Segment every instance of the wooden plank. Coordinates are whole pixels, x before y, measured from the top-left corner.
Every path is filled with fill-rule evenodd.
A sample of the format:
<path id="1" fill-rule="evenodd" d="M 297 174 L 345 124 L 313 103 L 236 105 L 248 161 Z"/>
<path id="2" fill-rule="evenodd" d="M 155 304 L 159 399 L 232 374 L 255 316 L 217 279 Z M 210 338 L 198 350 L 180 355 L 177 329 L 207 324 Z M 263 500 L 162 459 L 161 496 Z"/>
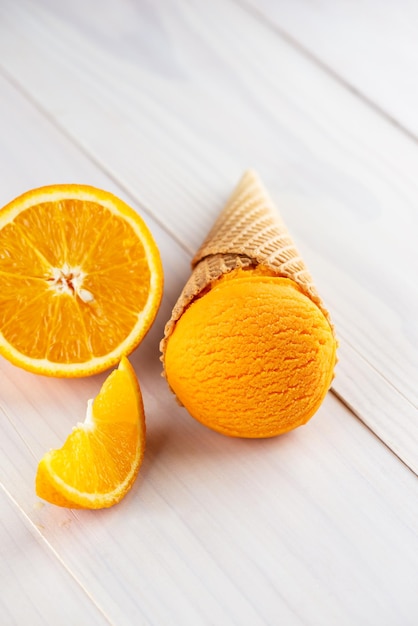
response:
<path id="1" fill-rule="evenodd" d="M 223 437 L 194 422 L 175 402 L 160 374 L 157 346 L 162 327 L 187 272 L 188 256 L 152 219 L 148 221 L 163 254 L 167 289 L 157 322 L 132 359 L 142 387 L 147 418 L 147 449 L 143 468 L 130 494 L 115 508 L 97 512 L 65 510 L 48 505 L 41 507 L 32 487 L 38 460 L 48 448 L 59 445 L 74 424 L 82 418 L 87 398 L 95 395 L 105 375 L 79 380 L 55 380 L 29 374 L 2 360 L 0 364 L 0 477 L 33 529 L 37 528 L 51 550 L 61 561 L 113 624 L 120 626 L 174 624 L 237 624 L 247 626 L 284 623 L 288 626 L 329 626 L 373 623 L 415 625 L 418 612 L 415 577 L 418 565 L 417 481 L 411 472 L 330 394 L 317 416 L 304 428 L 274 440 L 248 441 Z M 3 127 L 1 155 L 8 144 L 14 146 L 14 158 L 0 161 L 5 185 L 26 187 L 54 180 L 89 180 L 124 196 L 123 192 L 73 146 L 4 81 L 0 80 L 0 103 Z M 13 594 L 22 586 L 37 591 L 30 577 L 32 561 L 26 560 L 20 577 L 13 582 Z M 57 624 L 53 610 L 45 606 L 44 624 Z M 71 593 L 61 599 L 67 610 L 73 610 Z M 14 563 L 14 553 L 6 552 L 7 561 Z"/>
<path id="2" fill-rule="evenodd" d="M 103 608 L 112 623 L 127 624 L 195 623 L 290 624 L 400 623 L 413 626 L 417 617 L 416 574 L 418 566 L 417 482 L 413 475 L 331 396 L 310 424 L 289 436 L 269 441 L 251 442 L 220 437 L 192 421 L 171 401 L 163 381 L 145 394 L 149 433 L 146 459 L 138 481 L 123 502 L 115 508 L 99 512 L 72 512 L 47 505 L 37 510 L 32 480 L 41 443 L 38 428 L 18 429 L 16 415 L 10 414 L 1 436 L 1 472 L 24 511 L 73 574 Z M 62 410 L 54 395 L 47 404 L 37 399 L 40 385 L 22 375 L 22 381 L 13 381 L 19 388 L 24 382 L 28 407 L 22 407 L 28 421 L 52 429 L 52 414 Z M 147 377 L 140 359 L 135 364 L 146 389 L 152 377 Z M 152 409 L 158 395 L 158 412 Z"/>
<path id="3" fill-rule="evenodd" d="M 63 5 L 23 1 L 18 4 L 5 0 L 0 8 L 1 22 L 0 53 L 2 71 L 29 96 L 75 143 L 83 148 L 128 194 L 138 200 L 192 256 L 242 171 L 250 164 L 259 170 L 290 228 L 332 312 L 341 341 L 341 355 L 351 354 L 349 361 L 341 357 L 335 389 L 363 420 L 416 471 L 418 454 L 417 387 L 418 351 L 415 235 L 418 211 L 416 176 L 417 146 L 258 20 L 232 2 L 147 4 L 139 10 L 113 13 L 111 7 L 104 11 L 97 0 L 90 2 L 88 12 L 80 2 Z M 407 410 L 400 415 L 395 403 L 402 396 Z M 389 405 L 380 399 L 390 397 Z M 343 384 L 349 377 L 354 384 Z"/>
<path id="4" fill-rule="evenodd" d="M 418 139 L 418 124 L 416 115 L 418 96 L 414 79 L 418 55 L 418 44 L 415 28 L 418 18 L 418 6 L 414 0 L 395 2 L 388 0 L 365 0 L 360 3 L 326 0 L 289 2 L 285 0 L 244 0 L 240 3 L 251 8 L 255 14 L 262 16 L 298 47 L 320 63 L 329 71 L 407 133 Z"/>
<path id="5" fill-rule="evenodd" d="M 111 624 L 106 617 L 77 582 L 49 550 L 45 549 L 45 544 L 39 532 L 27 520 L 0 487 L 0 611 L 1 623 L 5 626 L 22 626 L 27 623 L 33 626 L 43 626 L 55 624 L 70 626 L 77 624 L 88 624 L 94 626 L 103 626 Z"/>
<path id="6" fill-rule="evenodd" d="M 394 331 L 397 325 L 397 321 L 388 310 L 380 317 L 373 316 L 374 328 L 369 324 L 366 331 L 362 310 L 355 307 L 347 310 L 344 297 L 339 298 L 342 289 L 348 289 L 352 302 L 362 303 L 371 297 L 367 288 L 346 277 L 345 284 L 340 283 L 341 274 L 315 251 L 307 249 L 312 267 L 318 270 L 318 275 L 327 275 L 327 281 L 322 286 L 321 291 L 327 301 L 334 300 L 333 314 L 339 331 L 340 346 L 338 352 L 339 362 L 336 369 L 336 376 L 332 389 L 392 451 L 396 454 L 418 475 L 418 445 L 417 408 L 399 389 L 396 369 L 400 362 L 396 359 L 391 365 L 391 378 L 386 378 L 382 369 L 375 366 L 376 349 L 386 355 L 388 362 L 392 357 L 391 347 L 395 335 L 403 348 L 403 356 L 394 358 L 410 359 L 410 375 L 414 376 L 415 362 L 413 353 L 408 349 L 403 330 L 398 327 L 398 332 Z M 374 303 L 374 311 L 381 311 L 383 303 L 376 299 Z M 373 315 L 373 309 L 369 309 L 370 315 Z"/>

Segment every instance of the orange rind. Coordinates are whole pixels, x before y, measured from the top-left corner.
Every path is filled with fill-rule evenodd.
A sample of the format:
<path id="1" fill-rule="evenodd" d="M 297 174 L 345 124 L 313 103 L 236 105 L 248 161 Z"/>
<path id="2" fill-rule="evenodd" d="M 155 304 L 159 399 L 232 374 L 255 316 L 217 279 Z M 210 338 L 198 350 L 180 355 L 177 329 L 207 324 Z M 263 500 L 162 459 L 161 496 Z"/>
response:
<path id="1" fill-rule="evenodd" d="M 65 377 L 86 376 L 103 371 L 117 364 L 122 356 L 130 354 L 139 344 L 153 323 L 161 301 L 163 285 L 163 272 L 159 252 L 150 231 L 138 213 L 111 193 L 85 185 L 54 185 L 30 191 L 17 198 L 0 211 L 0 354 L 26 370 L 44 375 Z"/>
<path id="2" fill-rule="evenodd" d="M 145 447 L 145 418 L 141 393 L 134 370 L 127 358 L 123 357 L 117 369 L 111 372 L 94 401 L 88 401 L 86 420 L 75 427 L 61 448 L 47 452 L 39 463 L 36 478 L 36 492 L 39 497 L 60 507 L 96 509 L 109 507 L 119 502 L 127 493 L 134 483 L 143 459 Z"/>

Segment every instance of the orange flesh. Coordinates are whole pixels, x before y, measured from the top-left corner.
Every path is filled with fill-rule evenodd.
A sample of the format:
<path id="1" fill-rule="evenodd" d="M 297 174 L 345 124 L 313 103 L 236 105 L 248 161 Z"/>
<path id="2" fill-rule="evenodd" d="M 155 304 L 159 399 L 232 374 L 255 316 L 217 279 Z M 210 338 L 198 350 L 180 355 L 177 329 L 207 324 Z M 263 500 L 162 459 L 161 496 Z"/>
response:
<path id="1" fill-rule="evenodd" d="M 232 436 L 257 438 L 274 436 L 290 430 L 307 422 L 320 406 L 331 384 L 336 358 L 336 342 L 329 324 L 322 312 L 298 287 L 292 280 L 263 274 L 258 270 L 240 270 L 217 281 L 208 293 L 193 302 L 178 321 L 166 347 L 165 368 L 168 382 L 174 392 L 193 417 L 216 431 Z"/>
<path id="2" fill-rule="evenodd" d="M 36 489 L 38 496 L 56 505 L 74 508 L 101 508 L 111 506 L 122 499 L 134 482 L 143 458 L 145 447 L 145 420 L 141 392 L 133 369 L 127 359 L 123 358 L 118 368 L 109 375 L 91 406 L 85 422 L 76 426 L 60 449 L 49 451 L 39 463 L 36 480 Z"/>
<path id="3" fill-rule="evenodd" d="M 5 341 L 30 359 L 46 359 L 54 363 L 82 363 L 109 353 L 127 338 L 138 322 L 138 314 L 146 305 L 150 289 L 150 270 L 144 247 L 130 224 L 100 204 L 81 199 L 66 199 L 59 202 L 46 202 L 26 208 L 0 230 L 0 328 Z M 72 286 L 78 279 L 81 289 L 78 294 Z"/>

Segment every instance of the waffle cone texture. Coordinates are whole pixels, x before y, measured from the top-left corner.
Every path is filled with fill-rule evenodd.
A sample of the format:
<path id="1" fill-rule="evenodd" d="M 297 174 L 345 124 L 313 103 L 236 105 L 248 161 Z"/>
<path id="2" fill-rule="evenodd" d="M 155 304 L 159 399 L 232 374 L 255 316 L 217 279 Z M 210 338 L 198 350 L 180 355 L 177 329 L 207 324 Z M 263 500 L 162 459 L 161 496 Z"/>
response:
<path id="1" fill-rule="evenodd" d="M 201 296 L 210 288 L 211 284 L 225 274 L 237 268 L 254 268 L 260 265 L 266 267 L 278 276 L 293 280 L 299 287 L 321 310 L 333 329 L 329 314 L 318 293 L 311 276 L 275 206 L 259 177 L 255 172 L 250 170 L 244 174 L 205 240 L 192 260 L 192 273 L 173 309 L 172 315 L 165 328 L 165 335 L 161 343 L 161 350 L 164 356 L 166 343 L 180 317 L 193 300 Z"/>

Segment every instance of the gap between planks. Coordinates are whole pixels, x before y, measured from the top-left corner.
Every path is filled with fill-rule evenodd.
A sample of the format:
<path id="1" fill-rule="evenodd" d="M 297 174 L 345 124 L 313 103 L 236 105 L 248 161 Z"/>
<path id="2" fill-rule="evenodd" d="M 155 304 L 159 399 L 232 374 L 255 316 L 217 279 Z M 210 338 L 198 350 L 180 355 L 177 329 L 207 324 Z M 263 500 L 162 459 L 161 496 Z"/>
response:
<path id="1" fill-rule="evenodd" d="M 375 438 L 380 441 L 382 445 L 390 451 L 402 464 L 404 466 L 416 476 L 418 477 L 418 472 L 407 463 L 401 456 L 374 431 L 372 430 L 371 426 L 368 425 L 366 421 L 361 418 L 359 414 L 355 409 L 336 389 L 332 387 L 330 391 L 347 410 L 354 418 L 358 419 L 367 430 L 374 435 Z"/>
<path id="2" fill-rule="evenodd" d="M 256 19 L 285 42 L 306 59 L 311 62 L 342 87 L 356 97 L 371 110 L 384 119 L 416 144 L 418 144 L 418 135 L 412 131 L 384 108 L 345 78 L 303 44 L 296 38 L 275 22 L 271 21 L 267 15 L 262 10 L 255 6 L 251 0 L 232 0 L 234 3 Z"/>
<path id="3" fill-rule="evenodd" d="M 127 185 L 110 169 L 89 150 L 77 141 L 76 137 L 66 130 L 64 126 L 51 116 L 37 100 L 6 70 L 0 66 L 0 76 L 28 101 L 45 120 L 50 124 L 68 141 L 78 150 L 95 166 L 120 188 L 135 205 L 157 223 L 160 228 L 192 259 L 194 252 L 191 246 L 187 246 L 164 221 L 159 219 L 155 213 L 135 195 L 134 191 Z M 349 85 L 332 70 L 328 72 L 325 64 L 318 60 L 283 31 L 273 24 L 260 12 L 239 0 L 232 0 L 271 28 L 275 33 L 312 62 L 316 63 L 346 88 L 362 99 L 359 92 L 350 89 Z M 395 456 L 416 476 L 418 473 L 403 460 L 399 454 L 376 433 L 367 422 L 367 419 L 362 417 L 360 412 L 333 386 L 330 391 L 345 407 L 359 421 Z M 54 553 L 55 551 L 27 517 L 23 510 L 17 505 L 21 513 L 37 531 Z M 415 406 L 397 390 L 388 379 L 381 377 L 412 406 Z M 3 407 L 9 421 L 12 421 Z M 369 362 L 369 367 L 376 371 Z M 382 115 L 387 118 L 383 111 Z M 4 490 L 4 486 L 0 483 Z M 413 138 L 411 134 L 407 132 Z"/>
<path id="4" fill-rule="evenodd" d="M 93 605 L 110 626 L 115 626 L 115 624 L 109 617 L 82 583 L 66 564 L 59 554 L 47 540 L 35 523 L 30 518 L 24 511 L 6 488 L 2 482 L 0 482 L 0 488 L 22 517 L 26 525 L 43 545 L 50 551 L 57 561 L 86 596 Z M 73 510 L 68 511 L 74 516 Z"/>
<path id="5" fill-rule="evenodd" d="M 7 82 L 31 104 L 41 116 L 56 129 L 67 140 L 85 156 L 103 173 L 124 192 L 129 199 L 158 224 L 165 233 L 188 254 L 192 257 L 194 253 L 176 234 L 172 229 L 168 228 L 165 222 L 161 220 L 155 212 L 154 212 L 136 196 L 132 189 L 116 176 L 112 170 L 106 167 L 104 163 L 95 157 L 93 153 L 76 140 L 75 136 L 68 132 L 63 125 L 58 122 L 56 118 L 51 117 L 50 115 L 28 91 L 24 89 L 20 82 L 16 81 L 12 75 L 0 65 L 0 75 Z"/>
<path id="6" fill-rule="evenodd" d="M 56 130 L 126 194 L 129 199 L 142 211 L 154 220 L 165 233 L 191 258 L 195 250 L 176 235 L 176 234 L 163 220 L 136 196 L 135 191 L 110 169 L 88 149 L 72 134 L 35 99 L 28 90 L 5 69 L 0 67 L 0 75 L 36 109 Z M 298 53 L 325 73 L 346 90 L 353 94 L 375 112 L 389 122 L 418 144 L 418 137 L 406 128 L 384 110 L 357 89 L 304 46 L 296 39 L 276 24 L 270 21 L 266 15 L 246 0 L 233 0 L 235 4 L 259 21 Z M 415 474 L 415 470 L 407 465 L 393 448 L 382 439 L 368 424 L 366 419 L 362 418 L 361 414 L 352 404 L 347 401 L 342 393 L 332 387 L 331 391 L 345 407 L 371 431 L 376 437 L 380 441 Z M 392 385 L 390 380 L 381 375 L 381 378 L 406 401 L 412 406 L 416 406 Z M 369 362 L 370 367 L 380 374 Z"/>

